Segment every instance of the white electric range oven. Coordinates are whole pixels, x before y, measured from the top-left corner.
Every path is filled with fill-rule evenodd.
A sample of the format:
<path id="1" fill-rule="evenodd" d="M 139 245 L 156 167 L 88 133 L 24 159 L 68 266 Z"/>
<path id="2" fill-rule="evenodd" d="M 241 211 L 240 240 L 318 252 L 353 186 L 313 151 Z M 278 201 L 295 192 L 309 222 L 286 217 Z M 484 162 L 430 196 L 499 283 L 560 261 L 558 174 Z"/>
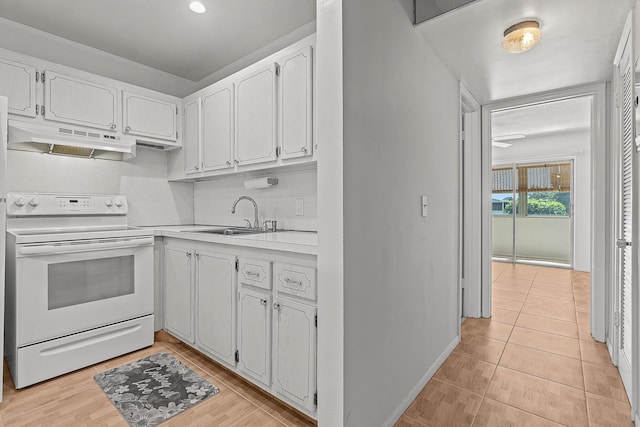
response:
<path id="1" fill-rule="evenodd" d="M 153 344 L 153 231 L 127 226 L 127 201 L 125 196 L 41 194 L 9 194 L 7 200 L 7 261 L 5 354 L 17 389 Z"/>

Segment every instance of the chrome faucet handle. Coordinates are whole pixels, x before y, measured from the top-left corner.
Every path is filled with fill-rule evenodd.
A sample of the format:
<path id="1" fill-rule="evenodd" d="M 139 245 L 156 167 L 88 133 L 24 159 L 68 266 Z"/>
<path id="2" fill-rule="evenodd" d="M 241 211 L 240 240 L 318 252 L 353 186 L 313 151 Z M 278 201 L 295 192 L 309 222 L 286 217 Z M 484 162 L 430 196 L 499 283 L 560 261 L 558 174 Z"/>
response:
<path id="1" fill-rule="evenodd" d="M 276 230 L 277 225 L 277 221 L 275 220 L 265 220 L 263 224 L 263 231 L 268 231 L 275 232 Z M 270 226 L 267 225 L 269 224 Z"/>
<path id="2" fill-rule="evenodd" d="M 252 229 L 250 228 L 252 228 L 252 224 L 250 220 L 245 218 L 246 219 L 242 219 L 247 222 L 246 228 Z"/>

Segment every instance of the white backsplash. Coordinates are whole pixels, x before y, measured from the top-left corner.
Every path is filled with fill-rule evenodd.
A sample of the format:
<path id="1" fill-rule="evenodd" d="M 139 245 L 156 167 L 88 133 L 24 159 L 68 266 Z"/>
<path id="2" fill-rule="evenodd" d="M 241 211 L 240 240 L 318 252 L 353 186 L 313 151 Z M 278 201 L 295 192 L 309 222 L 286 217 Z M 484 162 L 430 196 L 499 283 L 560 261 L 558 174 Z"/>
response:
<path id="1" fill-rule="evenodd" d="M 194 184 L 194 219 L 196 224 L 227 225 L 245 225 L 244 218 L 250 219 L 253 223 L 254 209 L 251 203 L 247 201 L 238 202 L 235 215 L 230 212 L 234 200 L 243 195 L 252 197 L 258 205 L 260 225 L 267 219 L 277 219 L 279 229 L 298 230 L 310 230 L 317 231 L 317 169 L 313 169 L 272 173 L 265 173 L 200 182 Z M 276 177 L 279 181 L 278 185 L 263 189 L 245 189 L 243 185 L 245 179 L 265 176 Z M 296 202 L 297 198 L 302 198 L 304 205 L 304 214 L 296 217 Z"/>
<path id="2" fill-rule="evenodd" d="M 189 224 L 193 222 L 193 183 L 167 183 L 167 169 L 166 154 L 158 150 L 143 148 L 138 148 L 136 157 L 127 161 L 116 161 L 89 159 L 50 155 L 31 152 L 8 150 L 7 185 L 10 192 L 74 193 L 79 194 L 126 194 L 129 204 L 128 222 L 132 225 L 170 225 Z"/>

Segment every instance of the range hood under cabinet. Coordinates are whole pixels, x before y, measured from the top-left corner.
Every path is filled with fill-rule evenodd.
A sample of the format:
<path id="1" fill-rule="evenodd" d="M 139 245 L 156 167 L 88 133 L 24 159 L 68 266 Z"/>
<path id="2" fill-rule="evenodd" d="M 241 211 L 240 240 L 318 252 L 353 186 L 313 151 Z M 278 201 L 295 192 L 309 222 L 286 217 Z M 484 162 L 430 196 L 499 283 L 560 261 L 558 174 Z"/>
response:
<path id="1" fill-rule="evenodd" d="M 136 141 L 134 137 L 123 135 L 114 135 L 96 130 L 86 130 L 79 128 L 74 128 L 67 125 L 46 125 L 13 120 L 8 120 L 8 148 L 18 150 L 89 158 L 115 160 L 125 160 L 135 156 L 136 150 Z"/>

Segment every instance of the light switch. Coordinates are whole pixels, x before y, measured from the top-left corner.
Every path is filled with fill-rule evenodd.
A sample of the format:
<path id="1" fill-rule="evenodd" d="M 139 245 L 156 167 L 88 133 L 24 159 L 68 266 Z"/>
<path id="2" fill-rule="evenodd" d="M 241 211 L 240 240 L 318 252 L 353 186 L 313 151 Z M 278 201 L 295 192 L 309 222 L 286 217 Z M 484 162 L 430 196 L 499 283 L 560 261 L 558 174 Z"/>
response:
<path id="1" fill-rule="evenodd" d="M 421 216 L 423 217 L 427 217 L 428 210 L 427 201 L 427 197 L 428 196 L 424 195 L 422 196 L 421 197 Z"/>
<path id="2" fill-rule="evenodd" d="M 296 198 L 295 203 L 295 215 L 298 216 L 303 216 L 304 214 L 304 199 L 302 198 Z"/>

